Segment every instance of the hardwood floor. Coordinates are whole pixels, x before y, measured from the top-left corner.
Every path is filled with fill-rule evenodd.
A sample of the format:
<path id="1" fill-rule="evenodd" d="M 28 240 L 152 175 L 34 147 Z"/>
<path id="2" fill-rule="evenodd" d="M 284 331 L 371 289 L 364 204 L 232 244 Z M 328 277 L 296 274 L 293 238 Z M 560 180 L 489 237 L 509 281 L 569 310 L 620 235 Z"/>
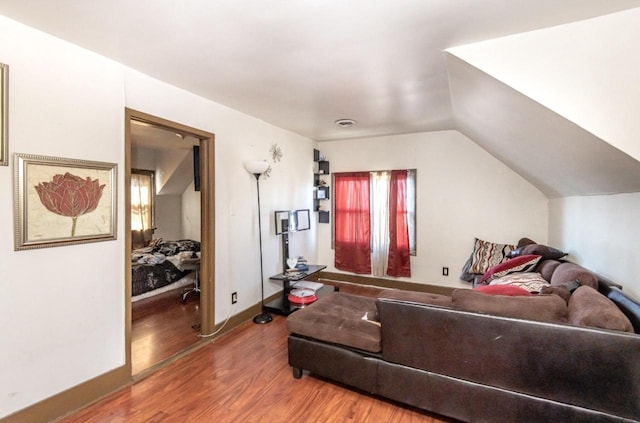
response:
<path id="1" fill-rule="evenodd" d="M 284 316 L 274 316 L 274 321 L 264 325 L 247 322 L 141 380 L 59 421 L 63 423 L 174 422 L 282 422 L 287 421 L 314 422 L 452 422 L 447 419 L 425 413 L 343 387 L 306 374 L 299 380 L 293 379 L 287 360 L 286 328 Z"/>
<path id="2" fill-rule="evenodd" d="M 193 327 L 198 321 L 199 296 L 192 294 L 187 299 L 186 304 L 181 304 L 179 298 L 184 288 L 179 288 L 156 296 L 137 301 L 132 304 L 132 373 L 135 375 L 149 368 L 167 358 L 185 349 L 199 341 L 198 332 Z"/>

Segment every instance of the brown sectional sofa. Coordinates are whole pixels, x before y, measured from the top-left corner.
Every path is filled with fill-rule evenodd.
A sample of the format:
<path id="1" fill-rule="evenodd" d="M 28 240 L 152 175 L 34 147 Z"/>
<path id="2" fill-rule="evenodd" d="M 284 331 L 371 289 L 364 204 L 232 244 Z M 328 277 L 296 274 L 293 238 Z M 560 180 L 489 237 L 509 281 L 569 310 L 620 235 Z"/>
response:
<path id="1" fill-rule="evenodd" d="M 304 371 L 380 396 L 463 421 L 478 422 L 625 422 L 640 420 L 640 305 L 613 284 L 580 267 L 549 262 L 536 266 L 546 269 L 546 277 L 555 282 L 550 289 L 558 292 L 527 297 L 512 297 L 484 294 L 471 289 L 454 290 L 451 296 L 388 289 L 376 299 L 337 292 L 289 316 L 287 320 L 289 360 L 295 378 L 300 378 Z M 571 284 L 577 280 L 581 282 L 578 290 Z"/>

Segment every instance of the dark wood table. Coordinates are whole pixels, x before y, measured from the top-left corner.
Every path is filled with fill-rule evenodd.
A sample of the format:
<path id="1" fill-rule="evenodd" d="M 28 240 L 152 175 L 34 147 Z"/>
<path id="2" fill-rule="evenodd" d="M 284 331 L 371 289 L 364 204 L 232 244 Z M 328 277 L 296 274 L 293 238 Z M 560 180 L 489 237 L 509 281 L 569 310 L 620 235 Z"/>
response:
<path id="1" fill-rule="evenodd" d="M 304 280 L 326 268 L 324 265 L 308 265 L 308 270 L 296 272 L 297 273 L 284 272 L 270 277 L 269 279 L 282 282 L 283 286 L 283 291 L 282 296 L 273 301 L 264 305 L 264 310 L 275 314 L 284 315 L 288 315 L 296 310 L 306 305 L 292 303 L 288 300 L 288 296 L 292 288 L 292 284 L 299 281 Z M 318 297 L 326 295 L 335 290 L 335 287 L 325 285 L 315 292 Z"/>

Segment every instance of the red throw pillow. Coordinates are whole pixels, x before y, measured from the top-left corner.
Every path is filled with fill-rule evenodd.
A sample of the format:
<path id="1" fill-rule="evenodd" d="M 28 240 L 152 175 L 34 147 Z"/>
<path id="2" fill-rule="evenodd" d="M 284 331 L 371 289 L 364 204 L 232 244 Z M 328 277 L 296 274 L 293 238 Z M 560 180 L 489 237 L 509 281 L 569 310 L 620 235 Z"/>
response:
<path id="1" fill-rule="evenodd" d="M 531 271 L 541 259 L 541 255 L 523 255 L 507 260 L 492 267 L 483 275 L 480 282 L 485 282 L 495 278 L 501 277 L 511 273 Z"/>
<path id="2" fill-rule="evenodd" d="M 475 288 L 473 290 L 486 294 L 495 295 L 518 296 L 529 296 L 534 295 L 530 293 L 530 292 L 523 288 L 511 285 L 482 285 Z"/>

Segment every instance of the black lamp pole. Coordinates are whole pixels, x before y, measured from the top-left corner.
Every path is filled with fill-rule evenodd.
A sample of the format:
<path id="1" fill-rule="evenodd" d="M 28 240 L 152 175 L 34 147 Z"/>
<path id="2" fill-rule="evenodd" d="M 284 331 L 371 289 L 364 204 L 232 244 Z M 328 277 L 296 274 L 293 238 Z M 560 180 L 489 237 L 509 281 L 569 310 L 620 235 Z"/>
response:
<path id="1" fill-rule="evenodd" d="M 253 173 L 256 179 L 258 202 L 258 212 L 259 234 L 260 262 L 260 268 L 261 290 L 262 297 L 261 306 L 261 313 L 257 315 L 252 319 L 254 323 L 264 324 L 272 321 L 272 317 L 269 313 L 264 310 L 264 285 L 262 248 L 261 223 L 261 215 L 259 185 L 259 179 L 262 173 Z"/>

